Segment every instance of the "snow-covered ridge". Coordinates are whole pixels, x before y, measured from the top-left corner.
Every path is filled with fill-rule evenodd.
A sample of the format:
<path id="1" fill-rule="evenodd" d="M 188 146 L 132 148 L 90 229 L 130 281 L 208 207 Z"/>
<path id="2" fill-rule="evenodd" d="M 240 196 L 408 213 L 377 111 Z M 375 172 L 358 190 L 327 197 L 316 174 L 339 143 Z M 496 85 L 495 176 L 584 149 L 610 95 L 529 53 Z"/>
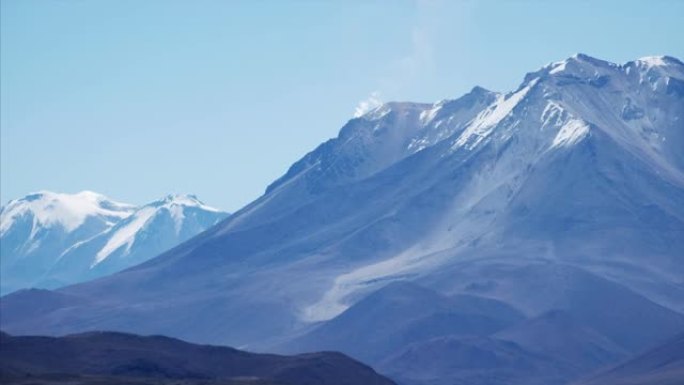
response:
<path id="1" fill-rule="evenodd" d="M 684 64 L 676 58 L 664 55 L 656 56 L 647 56 L 620 64 L 594 58 L 585 54 L 578 53 L 567 59 L 547 64 L 537 71 L 527 74 L 526 80 L 530 80 L 538 77 L 550 76 L 563 77 L 571 77 L 591 80 L 615 71 L 628 74 L 635 68 L 641 71 L 646 71 L 653 70 L 660 71 L 665 75 L 681 75 Z"/>
<path id="2" fill-rule="evenodd" d="M 406 154 L 411 154 L 431 146 L 462 130 L 453 143 L 453 149 L 462 148 L 471 149 L 478 145 L 491 134 L 493 129 L 517 107 L 537 84 L 553 78 L 556 85 L 562 86 L 574 82 L 584 82 L 595 87 L 602 87 L 612 80 L 624 82 L 634 67 L 639 70 L 639 82 L 650 84 L 652 89 L 671 86 L 671 78 L 684 78 L 684 64 L 677 59 L 669 56 L 647 56 L 621 64 L 598 59 L 582 53 L 578 53 L 562 61 L 549 63 L 538 70 L 528 74 L 519 89 L 506 95 L 492 92 L 478 87 L 462 98 L 450 100 L 441 100 L 434 103 L 386 102 L 355 118 L 374 123 L 374 132 L 386 125 L 385 120 L 391 121 L 391 130 L 399 130 L 402 125 L 394 122 L 397 116 L 408 116 L 414 111 L 416 115 L 416 123 L 407 126 L 413 131 L 394 136 L 408 142 Z M 491 97 L 490 101 L 478 109 L 478 113 L 465 123 L 461 121 L 456 125 L 448 125 L 453 117 L 446 106 L 459 101 L 471 95 L 484 93 Z M 577 143 L 588 132 L 590 124 L 576 124 L 577 121 L 557 122 L 566 128 L 549 144 L 550 148 L 559 147 L 561 141 L 566 145 Z M 568 110 L 563 101 L 558 101 L 555 106 L 564 113 L 574 115 L 572 109 Z M 345 134 L 345 143 L 352 143 L 356 138 Z M 544 87 L 548 97 L 553 98 L 550 87 Z M 569 134 L 574 140 L 565 140 Z M 629 98 L 626 103 L 633 102 Z"/>
<path id="3" fill-rule="evenodd" d="M 637 59 L 635 62 L 648 67 L 654 67 L 674 65 L 683 65 L 681 61 L 673 57 L 665 55 L 661 55 L 659 56 L 648 56 Z"/>
<path id="4" fill-rule="evenodd" d="M 0 220 L 0 236 L 4 235 L 10 228 L 16 219 L 26 215 L 33 215 L 34 227 L 49 227 L 58 225 L 68 232 L 73 231 L 84 223 L 88 217 L 102 217 L 113 220 L 122 219 L 130 215 L 136 206 L 111 200 L 105 196 L 91 191 L 84 191 L 74 194 L 57 193 L 48 191 L 32 193 L 22 198 L 10 201 L 1 211 Z"/>
<path id="5" fill-rule="evenodd" d="M 527 74 L 525 84 L 543 75 L 569 75 L 590 78 L 598 75 L 604 71 L 616 71 L 629 72 L 628 68 L 635 65 L 646 69 L 663 67 L 676 68 L 681 72 L 684 63 L 675 57 L 663 55 L 646 56 L 620 64 L 596 58 L 583 53 L 577 53 L 564 60 L 548 63 L 538 70 Z M 417 108 L 422 109 L 421 118 L 422 122 L 428 122 L 435 116 L 437 111 L 444 105 L 457 100 L 459 98 L 441 100 L 434 103 L 400 102 L 392 101 L 382 103 L 360 115 L 353 117 L 369 120 L 380 120 L 388 114 L 408 108 Z M 476 85 L 470 93 L 479 93 L 483 92 L 494 93 Z"/>
<path id="6" fill-rule="evenodd" d="M 170 194 L 157 201 L 151 203 L 146 206 L 150 205 L 167 207 L 178 206 L 197 207 L 208 211 L 219 212 L 220 210 L 216 208 L 206 205 L 205 203 L 198 199 L 196 195 L 192 194 Z"/>

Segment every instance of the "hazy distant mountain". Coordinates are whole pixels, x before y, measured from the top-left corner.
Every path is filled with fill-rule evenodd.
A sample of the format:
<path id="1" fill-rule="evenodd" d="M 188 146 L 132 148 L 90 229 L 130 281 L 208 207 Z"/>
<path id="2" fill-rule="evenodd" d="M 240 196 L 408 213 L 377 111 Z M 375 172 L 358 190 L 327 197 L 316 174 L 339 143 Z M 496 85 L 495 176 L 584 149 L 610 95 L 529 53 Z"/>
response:
<path id="1" fill-rule="evenodd" d="M 4 334 L 0 335 L 0 378 L 3 384 L 124 384 L 152 383 L 156 384 L 257 385 L 392 385 L 393 382 L 377 374 L 370 368 L 338 353 L 329 352 L 290 356 L 282 356 L 250 353 L 226 347 L 196 345 L 162 336 L 145 337 L 121 333 L 93 332 L 57 338 L 49 337 L 17 337 Z"/>
<path id="2" fill-rule="evenodd" d="M 364 353 L 351 342 L 359 335 L 376 338 L 370 358 L 384 370 L 410 382 L 429 384 L 446 377 L 472 384 L 489 384 L 508 377 L 525 384 L 575 380 L 582 372 L 654 346 L 684 330 L 684 263 L 684 63 L 670 57 L 647 57 L 619 65 L 578 54 L 527 74 L 518 89 L 505 95 L 477 88 L 459 99 L 433 103 L 388 103 L 346 123 L 337 138 L 327 141 L 301 159 L 267 189 L 264 195 L 226 220 L 180 246 L 124 272 L 52 292 L 34 290 L 15 293 L 0 300 L 3 328 L 13 333 L 59 333 L 98 329 L 168 334 L 192 340 L 261 349 L 316 348 L 316 343 L 358 355 Z M 558 356 L 592 353 L 594 357 L 572 366 Z M 581 341 L 567 345 L 557 333 L 566 328 Z M 473 310 L 488 300 L 492 307 L 486 315 Z M 546 333 L 545 344 L 536 343 L 537 331 Z M 388 286 L 397 280 L 419 286 Z M 41 312 L 26 304 L 40 304 Z"/>
<path id="3" fill-rule="evenodd" d="M 684 377 L 684 333 L 651 350 L 619 364 L 600 373 L 590 376 L 586 381 L 580 381 L 575 385 L 639 385 L 643 384 L 654 385 L 677 385 L 682 384 Z"/>
<path id="4" fill-rule="evenodd" d="M 2 210 L 0 216 L 0 240 L 2 247 L 2 292 L 6 293 L 16 289 L 30 287 L 57 287 L 112 273 L 137 264 L 161 253 L 203 231 L 227 215 L 204 204 L 191 195 L 170 195 L 160 200 L 141 207 L 115 202 L 99 194 L 85 191 L 74 195 L 48 192 L 31 194 L 23 198 L 11 201 Z"/>
<path id="5" fill-rule="evenodd" d="M 115 202 L 97 193 L 86 191 L 71 195 L 44 191 L 28 195 L 20 199 L 11 201 L 0 210 L 0 240 L 1 286 L 3 294 L 17 288 L 27 287 L 35 283 L 45 275 L 65 250 L 77 243 L 90 238 L 110 228 L 135 210 L 134 206 Z"/>
<path id="6" fill-rule="evenodd" d="M 299 352 L 335 349 L 373 365 L 376 369 L 403 384 L 448 384 L 452 383 L 518 385 L 563 383 L 619 361 L 675 334 L 684 330 L 684 316 L 645 299 L 609 281 L 569 268 L 562 273 L 567 282 L 557 281 L 554 288 L 563 294 L 554 294 L 556 309 L 528 319 L 505 303 L 492 299 L 462 294 L 449 298 L 413 284 L 393 283 L 366 297 L 338 316 L 293 339 L 285 341 L 279 349 L 289 352 Z M 532 275 L 520 270 L 514 275 L 535 285 L 535 276 L 558 277 L 550 270 L 539 266 Z"/>

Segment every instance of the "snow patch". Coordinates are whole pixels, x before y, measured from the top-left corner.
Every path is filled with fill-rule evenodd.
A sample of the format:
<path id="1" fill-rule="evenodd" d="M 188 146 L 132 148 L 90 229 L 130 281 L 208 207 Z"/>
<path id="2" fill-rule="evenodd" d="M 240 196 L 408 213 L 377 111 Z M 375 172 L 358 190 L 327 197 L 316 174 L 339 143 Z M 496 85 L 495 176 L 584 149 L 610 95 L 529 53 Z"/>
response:
<path id="1" fill-rule="evenodd" d="M 152 207 L 146 207 L 137 211 L 126 225 L 120 228 L 116 229 L 114 234 L 110 238 L 103 248 L 96 254 L 96 258 L 91 267 L 92 267 L 100 263 L 104 260 L 112 253 L 124 245 L 127 251 L 129 251 L 135 240 L 136 235 L 155 214 L 158 211 Z"/>
<path id="2" fill-rule="evenodd" d="M 562 126 L 552 143 L 551 148 L 566 147 L 573 145 L 583 139 L 589 133 L 589 126 L 584 121 L 577 119 L 572 119 Z"/>
<path id="3" fill-rule="evenodd" d="M 437 104 L 433 108 L 421 112 L 419 118 L 422 125 L 424 125 L 428 123 L 433 120 L 442 107 L 442 105 Z"/>
<path id="4" fill-rule="evenodd" d="M 552 63 L 551 67 L 552 67 L 550 71 L 549 70 L 549 74 L 556 74 L 565 71 L 567 63 L 567 61 L 560 61 L 562 62 L 558 62 Z"/>
<path id="5" fill-rule="evenodd" d="M 185 217 L 184 211 L 184 207 L 180 205 L 175 204 L 168 208 L 172 218 L 173 218 L 176 235 L 180 233 Z"/>
<path id="6" fill-rule="evenodd" d="M 497 101 L 490 107 L 480 113 L 464 131 L 452 146 L 452 151 L 469 144 L 466 148 L 472 149 L 485 138 L 489 136 L 499 122 L 509 115 L 512 111 L 535 85 L 539 79 L 535 79 L 522 89 L 506 97 L 499 96 Z"/>
<path id="7" fill-rule="evenodd" d="M 637 60 L 639 63 L 648 67 L 666 66 L 668 64 L 665 60 L 665 56 L 646 56 L 648 57 L 643 57 Z"/>
<path id="8" fill-rule="evenodd" d="M 160 201 L 152 203 L 151 205 L 156 205 L 162 207 L 182 206 L 187 207 L 192 207 L 201 208 L 202 210 L 214 212 L 220 212 L 220 210 L 205 204 L 201 201 L 194 195 L 190 194 L 170 194 Z"/>
<path id="9" fill-rule="evenodd" d="M 561 126 L 564 120 L 567 119 L 567 112 L 562 106 L 557 103 L 553 101 L 549 101 L 545 107 L 541 115 L 540 120 L 542 124 L 542 130 L 549 126 L 554 127 Z"/>

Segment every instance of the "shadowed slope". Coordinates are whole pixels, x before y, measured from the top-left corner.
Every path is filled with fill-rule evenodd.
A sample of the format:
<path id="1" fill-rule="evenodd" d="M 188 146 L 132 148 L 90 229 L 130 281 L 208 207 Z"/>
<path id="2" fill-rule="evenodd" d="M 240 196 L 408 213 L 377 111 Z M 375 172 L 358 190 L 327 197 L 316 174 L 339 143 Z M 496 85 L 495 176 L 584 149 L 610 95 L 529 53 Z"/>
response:
<path id="1" fill-rule="evenodd" d="M 0 365 L 3 373 L 12 374 L 16 377 L 25 374 L 44 376 L 52 374 L 91 375 L 175 379 L 230 379 L 251 378 L 288 385 L 354 385 L 359 384 L 392 385 L 391 381 L 378 375 L 370 368 L 338 353 L 314 353 L 288 357 L 284 356 L 255 354 L 224 347 L 195 345 L 178 340 L 160 336 L 142 337 L 134 335 L 108 332 L 92 332 L 58 338 L 48 337 L 15 337 L 5 334 L 1 336 Z"/>

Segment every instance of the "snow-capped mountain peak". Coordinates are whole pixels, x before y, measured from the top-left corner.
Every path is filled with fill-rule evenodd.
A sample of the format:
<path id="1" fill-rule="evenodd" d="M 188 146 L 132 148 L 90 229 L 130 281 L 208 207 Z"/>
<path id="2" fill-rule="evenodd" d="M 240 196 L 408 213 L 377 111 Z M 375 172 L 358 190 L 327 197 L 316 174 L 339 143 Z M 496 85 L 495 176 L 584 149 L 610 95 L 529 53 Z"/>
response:
<path id="1" fill-rule="evenodd" d="M 203 201 L 199 200 L 197 196 L 193 194 L 170 194 L 157 201 L 150 203 L 149 206 L 170 207 L 174 206 L 197 207 L 208 211 L 219 212 L 220 210 L 216 208 L 206 205 Z"/>
<path id="2" fill-rule="evenodd" d="M 592 57 L 582 53 L 578 53 L 566 59 L 550 63 L 536 71 L 528 73 L 525 77 L 524 85 L 538 78 L 546 78 L 553 77 L 560 80 L 582 80 L 588 82 L 594 82 L 601 81 L 601 77 L 607 73 L 620 68 L 620 65 Z"/>
<path id="3" fill-rule="evenodd" d="M 114 256 L 126 258 L 108 264 L 107 268 L 98 269 L 98 274 L 113 272 L 155 256 L 215 224 L 227 214 L 200 201 L 194 194 L 171 194 L 142 207 L 113 201 L 103 195 L 90 191 L 84 191 L 74 194 L 40 191 L 9 202 L 0 212 L 0 233 L 2 248 L 0 261 L 2 265 L 2 292 L 34 285 L 49 287 L 76 282 L 98 275 L 91 269 Z"/>
<path id="4" fill-rule="evenodd" d="M 660 67 L 676 65 L 683 66 L 682 62 L 676 58 L 670 56 L 664 55 L 658 56 L 647 56 L 639 58 L 635 62 L 644 67 Z"/>
<path id="5" fill-rule="evenodd" d="M 668 92 L 673 92 L 680 95 L 684 95 L 684 83 L 681 78 L 684 78 L 684 63 L 677 59 L 669 56 L 649 56 L 625 63 L 622 67 L 627 76 L 638 77 L 640 84 L 650 84 L 652 89 Z"/>
<path id="6" fill-rule="evenodd" d="M 2 210 L 0 222 L 0 237 L 11 229 L 15 221 L 23 217 L 31 216 L 32 220 L 34 233 L 41 227 L 61 226 L 67 233 L 79 228 L 89 217 L 99 217 L 108 222 L 114 222 L 129 216 L 136 206 L 113 201 L 103 195 L 89 191 L 84 191 L 74 194 L 57 193 L 48 191 L 40 191 L 9 202 Z"/>

